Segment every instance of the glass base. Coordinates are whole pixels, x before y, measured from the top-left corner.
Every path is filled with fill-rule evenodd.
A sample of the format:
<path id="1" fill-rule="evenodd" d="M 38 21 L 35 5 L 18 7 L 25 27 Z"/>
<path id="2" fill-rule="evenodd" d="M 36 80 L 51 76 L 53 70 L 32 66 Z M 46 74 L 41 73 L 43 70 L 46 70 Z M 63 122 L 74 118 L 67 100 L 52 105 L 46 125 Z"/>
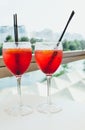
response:
<path id="1" fill-rule="evenodd" d="M 37 108 L 39 112 L 44 113 L 48 113 L 46 114 L 53 113 L 57 113 L 61 111 L 62 111 L 62 107 L 61 106 L 57 106 L 57 105 L 52 103 L 48 104 L 49 103 L 45 103 L 38 105 L 38 108 Z"/>
<path id="2" fill-rule="evenodd" d="M 9 114 L 9 115 L 16 116 L 25 116 L 32 113 L 33 111 L 33 110 L 30 106 L 26 105 L 28 106 L 22 105 L 23 106 L 16 105 L 18 106 L 9 107 L 11 108 L 7 107 L 5 110 L 5 112 Z"/>

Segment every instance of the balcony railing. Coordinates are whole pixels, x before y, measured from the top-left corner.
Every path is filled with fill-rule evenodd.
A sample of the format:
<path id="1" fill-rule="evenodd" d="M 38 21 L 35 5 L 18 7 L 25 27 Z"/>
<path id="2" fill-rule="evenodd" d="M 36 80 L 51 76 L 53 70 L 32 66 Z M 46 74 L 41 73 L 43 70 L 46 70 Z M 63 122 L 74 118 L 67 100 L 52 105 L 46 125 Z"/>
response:
<path id="1" fill-rule="evenodd" d="M 63 55 L 62 65 L 63 64 L 64 64 L 75 61 L 85 59 L 85 50 L 81 51 L 83 50 L 79 50 L 77 51 L 67 51 L 65 52 L 64 50 Z M 6 67 L 3 61 L 3 57 L 0 57 L 0 78 L 9 76 L 13 76 L 12 75 Z M 28 72 L 36 70 L 38 70 L 37 63 L 36 65 L 35 59 L 33 54 L 32 57 L 31 63 L 27 71 Z"/>

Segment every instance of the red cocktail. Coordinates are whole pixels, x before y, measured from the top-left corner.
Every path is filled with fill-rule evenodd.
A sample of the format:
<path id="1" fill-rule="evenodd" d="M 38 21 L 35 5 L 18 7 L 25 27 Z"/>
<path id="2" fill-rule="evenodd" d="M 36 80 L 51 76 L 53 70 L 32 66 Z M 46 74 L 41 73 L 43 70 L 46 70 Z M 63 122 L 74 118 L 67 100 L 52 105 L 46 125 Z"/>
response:
<path id="1" fill-rule="evenodd" d="M 39 67 L 44 73 L 49 75 L 54 73 L 58 68 L 61 63 L 62 59 L 62 50 L 36 50 L 35 53 L 36 62 L 37 62 Z M 52 57 L 53 53 L 57 54 L 56 55 L 53 60 L 54 61 L 50 60 Z"/>
<path id="2" fill-rule="evenodd" d="M 37 64 L 41 71 L 45 73 L 47 78 L 47 102 L 38 106 L 38 110 L 41 112 L 46 113 L 55 113 L 61 110 L 61 108 L 59 107 L 51 101 L 49 97 L 50 95 L 49 91 L 51 84 L 51 77 L 53 73 L 57 70 L 60 65 L 62 61 L 62 54 L 63 56 L 62 46 L 60 42 L 59 44 L 56 48 L 56 43 L 46 43 L 48 42 L 44 43 L 43 42 L 41 43 L 36 43 L 35 46 L 35 57 Z"/>
<path id="3" fill-rule="evenodd" d="M 11 49 L 7 48 L 9 49 L 3 49 L 3 55 L 4 61 L 7 67 L 14 75 L 19 76 L 17 75 L 22 75 L 27 69 L 30 63 L 32 56 L 32 50 L 28 48 L 29 49 L 25 48 L 9 48 Z"/>

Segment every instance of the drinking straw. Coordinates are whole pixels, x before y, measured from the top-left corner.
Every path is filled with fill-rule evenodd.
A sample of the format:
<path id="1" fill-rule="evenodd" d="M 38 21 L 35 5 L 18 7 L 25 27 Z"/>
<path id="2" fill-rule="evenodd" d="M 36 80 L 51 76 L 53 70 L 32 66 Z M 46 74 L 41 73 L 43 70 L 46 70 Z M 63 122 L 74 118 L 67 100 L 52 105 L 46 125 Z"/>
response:
<path id="1" fill-rule="evenodd" d="M 72 18 L 75 13 L 74 10 L 72 11 L 70 16 L 64 29 L 58 41 L 57 46 L 58 46 L 62 39 L 68 26 Z"/>
<path id="2" fill-rule="evenodd" d="M 13 15 L 14 25 L 14 36 L 16 45 L 18 45 L 18 32 L 17 19 L 17 14 L 15 14 Z"/>
<path id="3" fill-rule="evenodd" d="M 60 43 L 63 37 L 68 26 L 75 12 L 73 11 L 72 11 L 70 16 L 64 29 L 59 39 L 57 44 L 56 45 L 57 48 Z M 45 67 L 47 71 L 48 66 L 52 63 L 54 59 L 57 54 L 58 53 L 54 51 L 46 67 Z M 56 49 L 55 47 L 54 49 Z"/>

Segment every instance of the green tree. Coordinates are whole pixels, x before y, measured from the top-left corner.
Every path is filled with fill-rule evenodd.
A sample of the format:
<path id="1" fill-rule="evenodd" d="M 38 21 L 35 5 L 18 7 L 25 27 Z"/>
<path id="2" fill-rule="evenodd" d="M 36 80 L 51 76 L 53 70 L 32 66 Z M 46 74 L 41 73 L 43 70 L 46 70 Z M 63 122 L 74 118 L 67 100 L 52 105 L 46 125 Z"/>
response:
<path id="1" fill-rule="evenodd" d="M 83 40 L 80 41 L 81 49 L 84 50 L 85 48 L 85 41 Z"/>
<path id="2" fill-rule="evenodd" d="M 83 65 L 83 71 L 85 71 L 85 60 L 83 63 L 84 67 Z"/>
<path id="3" fill-rule="evenodd" d="M 0 43 L 0 55 L 2 55 L 2 43 Z"/>
<path id="4" fill-rule="evenodd" d="M 69 45 L 69 49 L 72 50 L 76 50 L 76 45 L 72 43 L 72 44 Z"/>
<path id="5" fill-rule="evenodd" d="M 34 52 L 36 42 L 42 42 L 43 40 L 43 39 L 31 38 L 30 41 L 32 49 L 33 54 Z"/>
<path id="6" fill-rule="evenodd" d="M 12 42 L 13 40 L 12 36 L 10 35 L 9 34 L 6 38 L 5 42 Z"/>
<path id="7" fill-rule="evenodd" d="M 36 43 L 37 39 L 36 41 L 36 38 L 31 38 L 30 40 L 31 44 Z"/>
<path id="8" fill-rule="evenodd" d="M 21 37 L 19 41 L 23 42 L 24 41 L 29 41 L 29 38 L 25 36 Z"/>
<path id="9" fill-rule="evenodd" d="M 35 46 L 34 43 L 36 43 L 37 39 L 36 41 L 36 38 L 31 38 L 30 41 L 32 49 L 32 53 L 34 53 Z"/>
<path id="10" fill-rule="evenodd" d="M 81 48 L 80 41 L 78 40 L 74 40 L 73 43 L 74 44 L 76 45 L 76 50 L 80 50 Z"/>
<path id="11" fill-rule="evenodd" d="M 63 49 L 64 51 L 68 51 L 69 49 L 69 42 L 66 40 L 64 40 L 62 44 L 63 44 Z"/>

